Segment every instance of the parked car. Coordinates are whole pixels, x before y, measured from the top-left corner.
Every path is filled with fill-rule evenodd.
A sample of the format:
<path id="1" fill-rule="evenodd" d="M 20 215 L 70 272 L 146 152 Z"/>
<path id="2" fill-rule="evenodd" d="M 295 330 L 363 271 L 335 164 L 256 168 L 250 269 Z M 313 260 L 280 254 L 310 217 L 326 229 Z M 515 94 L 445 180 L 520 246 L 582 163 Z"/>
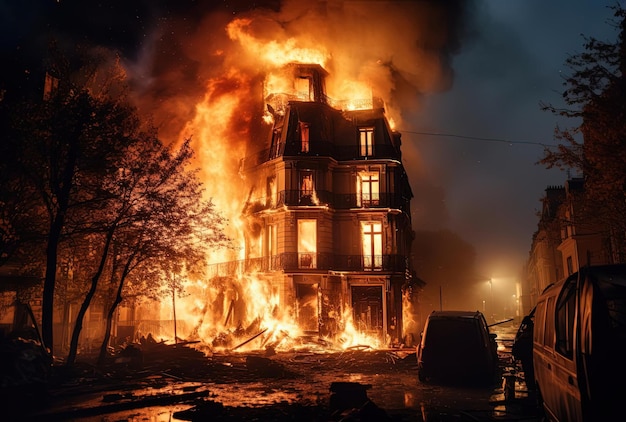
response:
<path id="1" fill-rule="evenodd" d="M 428 317 L 425 323 L 420 342 L 417 347 L 418 380 L 425 382 L 431 381 L 449 383 L 476 384 L 490 384 L 494 382 L 498 364 L 497 344 L 495 340 L 497 335 L 490 332 L 489 327 L 483 314 L 479 311 L 449 310 L 451 311 L 433 311 Z"/>
<path id="2" fill-rule="evenodd" d="M 583 267 L 577 272 L 546 288 L 539 297 L 536 308 L 533 335 L 533 356 L 535 377 L 541 403 L 548 421 L 605 421 L 624 420 L 624 398 L 626 394 L 626 277 L 626 264 Z"/>

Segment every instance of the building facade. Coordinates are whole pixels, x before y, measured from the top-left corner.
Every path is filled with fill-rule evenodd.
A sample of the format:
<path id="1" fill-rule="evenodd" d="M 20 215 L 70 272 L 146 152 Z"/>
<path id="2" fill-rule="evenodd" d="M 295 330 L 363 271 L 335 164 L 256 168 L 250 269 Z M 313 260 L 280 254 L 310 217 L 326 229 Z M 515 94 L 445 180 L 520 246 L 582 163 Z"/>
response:
<path id="1" fill-rule="evenodd" d="M 525 315 L 534 307 L 538 295 L 549 285 L 577 271 L 585 265 L 600 265 L 612 262 L 605 230 L 602 230 L 602 226 L 581 209 L 583 203 L 581 199 L 584 189 L 584 178 L 572 178 L 567 180 L 564 186 L 547 188 L 543 201 L 543 206 L 537 230 L 533 236 L 530 254 L 526 267 L 526 276 L 522 291 L 522 305 Z"/>
<path id="2" fill-rule="evenodd" d="M 351 111 L 346 104 L 332 104 L 324 91 L 326 71 L 318 65 L 291 64 L 280 74 L 287 82 L 285 92 L 271 92 L 265 99 L 273 122 L 271 131 L 260 150 L 249 156 L 242 162 L 242 170 L 251 186 L 244 213 L 247 224 L 245 255 L 246 271 L 254 271 L 278 289 L 284 306 L 293 308 L 295 321 L 307 332 L 329 337 L 342 329 L 347 316 L 351 318 L 357 331 L 380 338 L 386 345 L 401 342 L 403 337 L 403 296 L 414 281 L 410 254 L 413 235 L 410 212 L 410 202 L 413 196 L 401 157 L 401 136 L 390 127 L 381 101 L 368 100 Z"/>

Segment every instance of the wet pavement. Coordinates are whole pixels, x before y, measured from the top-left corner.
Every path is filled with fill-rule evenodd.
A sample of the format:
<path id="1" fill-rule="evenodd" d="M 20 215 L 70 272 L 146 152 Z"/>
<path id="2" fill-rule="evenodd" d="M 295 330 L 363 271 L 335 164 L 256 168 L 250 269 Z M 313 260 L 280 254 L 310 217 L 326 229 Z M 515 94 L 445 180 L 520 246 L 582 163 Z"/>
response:
<path id="1" fill-rule="evenodd" d="M 526 391 L 520 370 L 511 358 L 507 327 L 501 327 L 499 352 L 501 371 L 491 386 L 454 386 L 419 383 L 417 376 L 414 349 L 371 350 L 365 347 L 330 353 L 312 348 L 280 353 L 215 353 L 207 357 L 201 352 L 188 347 L 168 348 L 166 353 L 145 354 L 140 366 L 129 362 L 115 364 L 104 370 L 85 364 L 79 365 L 72 374 L 65 374 L 43 393 L 9 403 L 6 408 L 9 420 L 126 421 L 148 421 L 207 420 L 224 421 L 247 420 L 360 421 L 373 420 L 414 421 L 541 421 L 533 396 Z M 506 378 L 510 379 L 508 386 L 516 388 L 504 388 Z"/>

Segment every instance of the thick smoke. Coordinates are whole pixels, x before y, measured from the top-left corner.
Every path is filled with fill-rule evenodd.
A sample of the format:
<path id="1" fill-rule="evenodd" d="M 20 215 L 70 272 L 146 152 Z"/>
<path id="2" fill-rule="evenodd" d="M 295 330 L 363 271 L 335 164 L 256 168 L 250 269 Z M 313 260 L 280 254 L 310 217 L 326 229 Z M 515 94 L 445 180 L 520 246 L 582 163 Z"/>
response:
<path id="1" fill-rule="evenodd" d="M 325 65 L 329 73 L 328 92 L 339 89 L 339 84 L 346 80 L 359 80 L 372 86 L 375 95 L 385 100 L 389 114 L 399 123 L 403 113 L 418 109 L 422 95 L 449 89 L 453 76 L 451 58 L 459 50 L 465 31 L 464 19 L 470 3 L 464 0 L 448 1 L 328 1 L 306 2 L 290 0 L 279 5 L 274 2 L 257 2 L 254 8 L 234 12 L 224 7 L 207 10 L 195 10 L 193 19 L 187 14 L 176 11 L 166 19 L 160 19 L 155 29 L 146 36 L 140 50 L 129 64 L 137 100 L 143 111 L 155 117 L 155 121 L 165 139 L 182 135 L 181 130 L 194 113 L 194 108 L 205 93 L 207 82 L 229 72 L 234 68 L 256 80 L 256 75 L 264 71 L 264 63 L 250 53 L 236 40 L 229 38 L 225 27 L 235 19 L 249 19 L 248 34 L 260 42 L 293 43 L 293 48 L 316 49 L 327 52 L 328 60 Z"/>
<path id="2" fill-rule="evenodd" d="M 260 41 L 292 42 L 293 47 L 321 49 L 328 54 L 327 70 L 331 73 L 328 90 L 338 89 L 344 80 L 358 80 L 373 87 L 374 94 L 386 100 L 388 114 L 401 124 L 402 115 L 418 109 L 422 95 L 449 89 L 453 76 L 451 58 L 459 50 L 466 31 L 466 16 L 473 2 L 465 0 L 405 0 L 387 1 L 321 0 L 306 2 L 295 0 L 227 1 L 221 2 L 116 0 L 90 5 L 78 0 L 64 0 L 60 2 L 42 2 L 37 7 L 18 1 L 9 1 L 2 9 L 2 56 L 14 61 L 17 51 L 23 56 L 30 47 L 37 46 L 29 60 L 40 60 L 42 52 L 51 37 L 71 44 L 84 43 L 119 51 L 128 70 L 133 94 L 142 113 L 153 118 L 164 140 L 175 141 L 182 135 L 181 131 L 194 115 L 196 106 L 204 96 L 208 82 L 235 69 L 248 75 L 248 79 L 256 83 L 264 69 L 257 57 L 249 55 L 239 42 L 230 38 L 225 28 L 235 19 L 250 19 L 249 34 Z"/>

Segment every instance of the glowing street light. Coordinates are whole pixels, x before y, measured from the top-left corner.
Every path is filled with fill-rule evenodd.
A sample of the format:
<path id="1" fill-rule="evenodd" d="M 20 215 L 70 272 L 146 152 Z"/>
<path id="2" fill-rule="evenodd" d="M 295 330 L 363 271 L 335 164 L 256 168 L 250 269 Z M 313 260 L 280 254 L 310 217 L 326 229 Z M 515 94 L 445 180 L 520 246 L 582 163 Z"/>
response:
<path id="1" fill-rule="evenodd" d="M 493 316 L 494 311 L 493 294 L 493 282 L 492 278 L 490 278 L 488 279 L 489 287 L 489 291 L 490 295 L 489 302 L 490 302 L 489 311 L 492 319 L 494 319 Z"/>

